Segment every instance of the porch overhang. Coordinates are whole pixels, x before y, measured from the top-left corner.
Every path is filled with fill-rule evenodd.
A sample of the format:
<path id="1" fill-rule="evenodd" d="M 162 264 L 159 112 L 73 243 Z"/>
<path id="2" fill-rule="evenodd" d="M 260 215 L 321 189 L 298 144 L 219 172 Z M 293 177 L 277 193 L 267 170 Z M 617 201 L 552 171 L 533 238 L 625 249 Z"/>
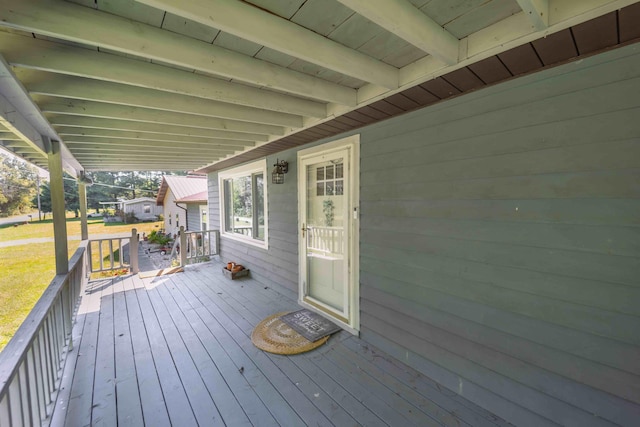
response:
<path id="1" fill-rule="evenodd" d="M 133 7 L 126 1 L 92 2 L 88 8 L 83 1 L 5 0 L 0 10 L 0 54 L 6 59 L 0 64 L 1 146 L 46 170 L 46 147 L 42 137 L 62 141 L 64 167 L 77 176 L 82 170 L 183 170 L 214 171 L 337 134 L 518 76 L 639 39 L 640 2 L 629 0 L 552 0 L 541 2 L 522 0 L 453 3 L 443 0 L 395 0 L 391 2 L 348 0 L 325 2 L 298 0 L 285 5 L 267 0 L 220 2 L 157 0 L 138 0 Z"/>

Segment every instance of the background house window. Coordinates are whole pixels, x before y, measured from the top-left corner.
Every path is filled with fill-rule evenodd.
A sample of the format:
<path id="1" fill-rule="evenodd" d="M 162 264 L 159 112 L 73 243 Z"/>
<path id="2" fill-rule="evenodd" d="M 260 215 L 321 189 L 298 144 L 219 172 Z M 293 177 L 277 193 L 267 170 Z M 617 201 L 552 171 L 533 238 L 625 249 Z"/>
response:
<path id="1" fill-rule="evenodd" d="M 149 204 L 145 204 L 143 207 L 143 212 L 146 214 L 150 214 L 151 212 L 151 205 Z"/>
<path id="2" fill-rule="evenodd" d="M 220 203 L 223 235 L 255 243 L 261 246 L 266 246 L 267 225 L 266 210 L 266 186 L 265 182 L 266 170 L 266 161 L 260 161 L 231 170 L 220 173 L 219 178 L 221 199 Z"/>

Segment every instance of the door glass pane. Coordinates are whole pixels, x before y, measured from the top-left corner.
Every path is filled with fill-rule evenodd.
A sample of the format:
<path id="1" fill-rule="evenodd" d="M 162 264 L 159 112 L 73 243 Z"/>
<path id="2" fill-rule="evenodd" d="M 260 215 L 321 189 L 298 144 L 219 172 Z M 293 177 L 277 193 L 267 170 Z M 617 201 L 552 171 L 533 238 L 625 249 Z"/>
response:
<path id="1" fill-rule="evenodd" d="M 309 296 L 341 312 L 345 309 L 344 299 L 346 286 L 344 250 L 345 199 L 343 192 L 343 179 L 336 180 L 336 165 L 342 165 L 343 159 L 334 160 L 308 165 L 306 173 L 307 180 L 306 187 L 306 210 L 307 214 L 306 223 L 307 228 L 306 235 L 307 291 Z M 341 188 L 339 195 L 336 190 L 339 181 Z"/>

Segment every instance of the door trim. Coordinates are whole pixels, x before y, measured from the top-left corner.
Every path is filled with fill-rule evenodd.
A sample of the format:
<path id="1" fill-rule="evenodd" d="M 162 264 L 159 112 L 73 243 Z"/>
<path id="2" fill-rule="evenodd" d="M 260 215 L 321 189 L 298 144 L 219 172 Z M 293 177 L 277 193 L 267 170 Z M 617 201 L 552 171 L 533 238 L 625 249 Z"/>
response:
<path id="1" fill-rule="evenodd" d="M 297 155 L 298 167 L 298 225 L 297 229 L 299 252 L 299 270 L 298 303 L 308 309 L 326 317 L 346 330 L 358 336 L 360 327 L 359 290 L 359 221 L 360 217 L 359 190 L 360 134 L 338 140 L 299 151 Z M 329 309 L 325 308 L 320 302 L 306 300 L 305 277 L 305 268 L 303 263 L 307 261 L 303 259 L 305 241 L 301 234 L 302 223 L 307 220 L 301 216 L 305 210 L 302 205 L 307 202 L 300 197 L 307 191 L 303 186 L 305 170 L 300 166 L 302 160 L 323 154 L 327 154 L 345 149 L 349 151 L 349 166 L 350 181 L 348 206 L 349 216 L 349 223 L 346 230 L 350 235 L 348 252 L 349 258 L 348 274 L 349 314 L 348 319 L 338 316 Z"/>

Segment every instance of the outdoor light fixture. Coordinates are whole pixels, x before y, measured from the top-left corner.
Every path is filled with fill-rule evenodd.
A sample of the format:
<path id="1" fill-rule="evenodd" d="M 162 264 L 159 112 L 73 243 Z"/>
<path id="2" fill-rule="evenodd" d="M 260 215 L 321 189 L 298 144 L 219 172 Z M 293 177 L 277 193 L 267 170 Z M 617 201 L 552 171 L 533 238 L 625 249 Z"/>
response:
<path id="1" fill-rule="evenodd" d="M 288 171 L 288 162 L 282 161 L 277 160 L 272 173 L 272 184 L 284 184 L 284 176 Z"/>

